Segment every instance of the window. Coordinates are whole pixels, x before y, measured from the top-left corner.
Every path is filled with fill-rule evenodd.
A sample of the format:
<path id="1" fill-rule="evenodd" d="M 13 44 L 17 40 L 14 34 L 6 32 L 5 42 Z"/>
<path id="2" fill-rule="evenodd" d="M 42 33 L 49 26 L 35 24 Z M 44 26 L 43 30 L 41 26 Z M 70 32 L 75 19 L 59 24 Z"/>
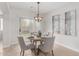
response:
<path id="1" fill-rule="evenodd" d="M 3 28 L 3 18 L 0 18 L 0 29 L 2 32 Z"/>
<path id="2" fill-rule="evenodd" d="M 72 10 L 65 13 L 65 34 L 68 35 L 76 35 L 76 16 L 75 12 L 77 11 L 74 10 Z"/>
<path id="3" fill-rule="evenodd" d="M 60 15 L 54 15 L 56 16 L 52 16 L 52 21 L 53 23 L 52 22 L 53 28 L 53 33 L 60 33 Z"/>

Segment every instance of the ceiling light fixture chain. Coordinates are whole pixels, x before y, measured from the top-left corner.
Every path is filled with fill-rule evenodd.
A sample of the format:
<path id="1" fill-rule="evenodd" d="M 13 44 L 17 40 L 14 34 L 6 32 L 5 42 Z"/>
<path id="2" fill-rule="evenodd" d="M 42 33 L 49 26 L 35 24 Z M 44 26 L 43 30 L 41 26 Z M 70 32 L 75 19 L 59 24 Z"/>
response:
<path id="1" fill-rule="evenodd" d="M 37 9 L 37 15 L 38 16 L 34 17 L 35 21 L 36 21 L 40 22 L 41 21 L 43 17 L 40 17 L 39 8 L 39 6 L 40 2 L 37 2 L 38 8 L 37 6 L 38 11 Z"/>

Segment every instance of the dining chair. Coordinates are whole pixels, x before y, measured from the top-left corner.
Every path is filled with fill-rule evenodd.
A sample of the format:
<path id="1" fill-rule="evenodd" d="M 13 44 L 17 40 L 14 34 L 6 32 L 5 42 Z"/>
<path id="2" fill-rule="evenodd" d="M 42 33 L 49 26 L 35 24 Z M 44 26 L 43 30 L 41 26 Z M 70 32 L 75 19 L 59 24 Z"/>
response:
<path id="1" fill-rule="evenodd" d="M 54 56 L 53 49 L 54 45 L 55 37 L 51 37 L 53 38 L 45 38 L 44 44 L 39 45 L 38 50 L 38 54 L 37 52 L 38 56 L 40 51 L 41 52 L 45 55 L 46 55 L 50 52 L 52 52 L 53 57 Z"/>
<path id="2" fill-rule="evenodd" d="M 35 46 L 32 44 L 30 44 L 26 45 L 22 36 L 19 36 L 18 39 L 20 46 L 21 50 L 20 55 L 22 54 L 23 57 L 24 55 L 25 50 L 32 49 L 30 50 L 34 50 Z"/>

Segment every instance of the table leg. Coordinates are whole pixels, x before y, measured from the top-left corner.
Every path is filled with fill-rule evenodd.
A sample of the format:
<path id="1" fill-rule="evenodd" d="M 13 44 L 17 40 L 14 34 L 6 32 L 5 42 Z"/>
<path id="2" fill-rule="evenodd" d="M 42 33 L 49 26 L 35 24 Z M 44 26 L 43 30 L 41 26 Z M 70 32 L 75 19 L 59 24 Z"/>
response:
<path id="1" fill-rule="evenodd" d="M 37 55 L 37 42 L 33 42 L 35 43 L 35 55 Z"/>

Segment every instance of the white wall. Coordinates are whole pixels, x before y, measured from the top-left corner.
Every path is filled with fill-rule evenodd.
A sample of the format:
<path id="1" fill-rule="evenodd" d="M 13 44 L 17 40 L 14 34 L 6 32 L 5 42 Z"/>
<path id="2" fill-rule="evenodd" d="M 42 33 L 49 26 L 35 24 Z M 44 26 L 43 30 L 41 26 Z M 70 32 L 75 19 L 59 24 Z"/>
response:
<path id="1" fill-rule="evenodd" d="M 18 24 L 19 20 L 17 16 L 15 16 L 17 15 L 11 12 L 9 13 L 7 13 L 4 17 L 3 30 L 3 47 L 7 47 L 11 45 L 11 44 L 15 44 L 17 41 L 18 29 Z"/>
<path id="2" fill-rule="evenodd" d="M 2 9 L 4 14 L 3 15 L 3 20 L 4 18 L 3 23 L 3 47 L 8 47 L 12 45 L 13 44 L 19 43 L 18 42 L 17 37 L 19 33 L 19 18 L 23 16 L 25 16 L 30 19 L 32 19 L 32 14 L 29 13 L 24 10 L 16 9 L 13 8 L 12 10 L 5 2 L 4 6 L 5 7 L 0 9 Z M 1 7 L 3 7 L 2 4 Z"/>
<path id="3" fill-rule="evenodd" d="M 6 3 L 0 3 L 1 5 L 1 8 L 0 8 L 3 12 L 3 20 L 4 18 L 3 23 L 3 45 L 4 49 L 6 47 L 8 47 L 14 44 L 18 43 L 18 41 L 17 37 L 19 33 L 19 23 L 20 17 L 26 16 L 25 17 L 28 19 L 33 20 L 34 16 L 34 14 L 27 12 L 27 10 L 20 9 L 16 8 L 11 8 L 10 5 L 9 5 Z M 4 5 L 4 8 L 2 8 L 3 6 L 2 5 Z M 36 28 L 37 30 L 37 27 Z"/>
<path id="4" fill-rule="evenodd" d="M 57 9 L 51 11 L 53 12 L 51 12 L 45 17 L 43 22 L 41 23 L 43 24 L 42 29 L 43 27 L 42 31 L 45 32 L 43 31 L 52 32 L 52 16 L 60 14 L 58 15 L 61 15 L 61 20 L 64 20 L 64 14 L 67 10 L 68 11 L 76 9 L 76 24 L 77 32 L 77 36 L 74 36 L 64 35 L 64 32 L 63 27 L 64 29 L 63 22 L 60 26 L 62 27 L 62 31 L 61 29 L 62 33 L 60 34 L 55 34 L 56 37 L 55 42 L 56 42 L 66 47 L 70 48 L 74 50 L 79 51 L 79 25 L 78 27 L 79 23 L 79 3 L 69 3 L 71 4 L 63 5 L 64 6 Z"/>

